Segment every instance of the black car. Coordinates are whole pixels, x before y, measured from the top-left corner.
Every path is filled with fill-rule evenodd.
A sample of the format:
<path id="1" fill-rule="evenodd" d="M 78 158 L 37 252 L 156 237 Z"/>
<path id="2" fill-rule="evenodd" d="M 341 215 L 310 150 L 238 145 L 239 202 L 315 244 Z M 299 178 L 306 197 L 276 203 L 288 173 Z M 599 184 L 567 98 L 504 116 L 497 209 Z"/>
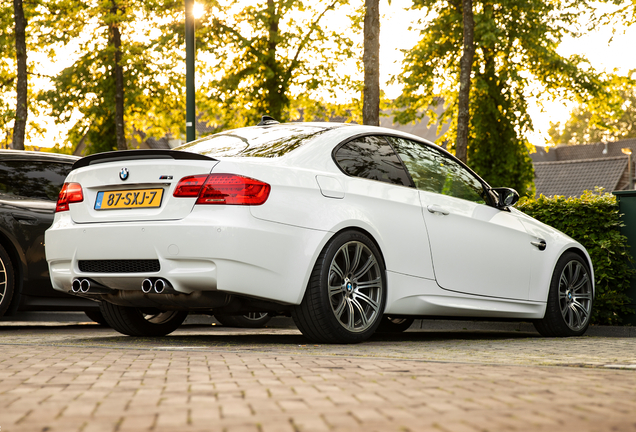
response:
<path id="1" fill-rule="evenodd" d="M 66 177 L 78 157 L 51 153 L 4 150 L 0 150 L 0 317 L 20 311 L 85 311 L 94 321 L 100 319 L 97 303 L 86 299 L 70 296 L 53 289 L 50 282 L 47 263 L 45 258 L 44 237 L 45 230 L 52 224 L 58 195 Z"/>

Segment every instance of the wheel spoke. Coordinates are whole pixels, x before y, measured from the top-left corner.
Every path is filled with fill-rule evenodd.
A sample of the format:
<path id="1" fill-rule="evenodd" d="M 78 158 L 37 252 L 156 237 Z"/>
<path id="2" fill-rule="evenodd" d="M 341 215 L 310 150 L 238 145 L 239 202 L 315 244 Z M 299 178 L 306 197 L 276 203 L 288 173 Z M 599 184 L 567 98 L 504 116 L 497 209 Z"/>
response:
<path id="1" fill-rule="evenodd" d="M 362 300 L 366 303 L 372 308 L 374 312 L 378 312 L 379 308 L 379 304 L 364 293 L 358 291 L 354 294 L 354 298 L 357 304 L 358 302 L 359 304 L 358 300 Z"/>
<path id="2" fill-rule="evenodd" d="M 570 280 L 572 284 L 577 283 L 575 282 L 579 280 L 579 275 L 581 271 L 581 265 L 577 263 L 576 262 L 576 266 L 574 263 L 570 263 L 574 266 L 574 273 L 571 278 Z"/>
<path id="3" fill-rule="evenodd" d="M 574 306 L 576 305 L 574 303 L 571 308 L 573 319 L 574 317 L 575 321 L 572 326 L 572 328 L 579 328 L 581 327 L 583 323 L 582 310 Z"/>
<path id="4" fill-rule="evenodd" d="M 355 250 L 354 259 L 352 263 L 351 264 L 350 272 L 351 274 L 355 274 L 360 262 L 363 250 L 363 248 L 361 244 L 357 243 L 355 245 Z"/>
<path id="5" fill-rule="evenodd" d="M 588 284 L 589 279 L 587 274 L 584 274 L 581 281 L 574 286 L 573 289 L 575 292 L 579 290 Z"/>
<path id="6" fill-rule="evenodd" d="M 368 319 L 361 304 L 354 298 L 355 299 L 351 299 L 351 305 L 357 309 L 360 315 L 361 321 L 361 328 L 366 328 L 368 325 Z"/>
<path id="7" fill-rule="evenodd" d="M 343 321 L 341 320 L 342 314 L 343 314 L 346 307 L 346 302 L 345 298 L 342 298 L 336 309 L 334 309 L 334 313 L 336 317 L 339 321 Z"/>
<path id="8" fill-rule="evenodd" d="M 561 312 L 563 317 L 566 322 L 568 321 L 567 317 L 569 309 L 569 306 L 566 305 L 566 306 L 562 308 Z"/>
<path id="9" fill-rule="evenodd" d="M 359 290 L 364 289 L 381 288 L 382 286 L 382 281 L 381 276 L 377 278 L 369 281 L 359 282 L 357 284 L 357 289 Z"/>
<path id="10" fill-rule="evenodd" d="M 575 301 L 571 304 L 573 305 L 573 309 L 578 315 L 582 315 L 582 316 L 585 320 L 589 314 L 588 308 L 587 308 L 581 303 L 577 301 Z"/>
<path id="11" fill-rule="evenodd" d="M 354 279 L 360 279 L 366 274 L 374 267 L 376 263 L 376 258 L 372 255 L 370 255 L 363 267 L 353 275 Z"/>
<path id="12" fill-rule="evenodd" d="M 338 265 L 335 260 L 332 262 L 331 269 L 329 269 L 341 279 L 339 280 L 343 280 L 345 277 L 345 275 Z"/>
<path id="13" fill-rule="evenodd" d="M 329 294 L 330 298 L 331 298 L 339 294 L 343 294 L 345 291 L 341 285 L 336 286 L 330 285 L 329 288 Z"/>
<path id="14" fill-rule="evenodd" d="M 346 304 L 347 302 L 349 312 L 348 323 L 349 330 L 350 329 L 355 329 L 355 312 L 352 303 L 350 299 L 347 299 Z"/>
<path id="15" fill-rule="evenodd" d="M 592 298 L 592 294 L 589 292 L 584 293 L 576 294 L 575 297 L 576 300 L 591 300 Z"/>

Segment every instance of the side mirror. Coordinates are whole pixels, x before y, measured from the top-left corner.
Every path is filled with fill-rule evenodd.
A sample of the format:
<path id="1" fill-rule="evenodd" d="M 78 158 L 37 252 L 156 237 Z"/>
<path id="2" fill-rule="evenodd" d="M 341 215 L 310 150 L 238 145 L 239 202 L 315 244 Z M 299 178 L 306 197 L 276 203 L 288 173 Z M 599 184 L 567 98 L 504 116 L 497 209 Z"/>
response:
<path id="1" fill-rule="evenodd" d="M 497 199 L 497 208 L 504 208 L 512 206 L 517 203 L 520 197 L 516 190 L 509 188 L 493 188 L 492 191 L 496 193 Z"/>

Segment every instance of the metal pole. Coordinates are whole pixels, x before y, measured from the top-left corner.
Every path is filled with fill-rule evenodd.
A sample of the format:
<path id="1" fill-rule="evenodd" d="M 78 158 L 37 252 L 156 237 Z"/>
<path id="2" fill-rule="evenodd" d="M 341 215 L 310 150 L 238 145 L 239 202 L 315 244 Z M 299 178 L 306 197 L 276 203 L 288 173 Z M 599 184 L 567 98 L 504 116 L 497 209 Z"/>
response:
<path id="1" fill-rule="evenodd" d="M 628 154 L 628 165 L 629 185 L 629 189 L 632 190 L 634 189 L 634 180 L 632 172 L 632 165 L 631 154 L 632 153 Z"/>
<path id="2" fill-rule="evenodd" d="M 185 0 L 185 11 L 186 15 L 185 24 L 186 62 L 186 143 L 196 139 L 196 118 L 195 95 L 195 19 L 193 14 L 194 0 Z"/>

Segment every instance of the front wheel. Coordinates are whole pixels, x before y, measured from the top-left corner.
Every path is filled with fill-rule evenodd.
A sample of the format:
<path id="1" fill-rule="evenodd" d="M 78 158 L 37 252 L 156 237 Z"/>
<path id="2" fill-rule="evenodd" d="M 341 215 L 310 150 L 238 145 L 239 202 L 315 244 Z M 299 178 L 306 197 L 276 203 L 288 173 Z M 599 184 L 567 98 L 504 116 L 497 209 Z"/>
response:
<path id="1" fill-rule="evenodd" d="M 214 315 L 215 319 L 223 325 L 228 327 L 249 328 L 262 328 L 271 320 L 272 316 L 271 314 L 264 312 L 256 312 L 242 315 L 226 315 L 218 314 Z"/>
<path id="2" fill-rule="evenodd" d="M 338 233 L 322 251 L 313 269 L 308 286 L 301 304 L 295 308 L 292 314 L 294 321 L 304 335 L 315 342 L 330 343 L 358 343 L 367 339 L 375 332 L 382 318 L 386 300 L 386 285 L 385 266 L 379 249 L 365 234 L 352 230 Z"/>
<path id="3" fill-rule="evenodd" d="M 187 316 L 187 312 L 179 311 L 164 311 L 144 310 L 132 307 L 125 307 L 101 301 L 100 306 L 100 310 L 107 323 L 115 330 L 126 335 L 148 337 L 164 336 L 176 330 L 183 322 Z"/>
<path id="4" fill-rule="evenodd" d="M 414 322 L 414 318 L 400 318 L 396 317 L 384 316 L 377 330 L 378 333 L 398 333 L 406 331 Z"/>
<path id="5" fill-rule="evenodd" d="M 553 274 L 549 291 L 545 315 L 543 319 L 534 322 L 535 327 L 540 334 L 547 337 L 557 337 L 578 336 L 584 334 L 588 327 L 590 321 L 593 301 L 593 290 L 590 270 L 585 260 L 573 252 L 566 252 L 558 261 Z"/>

